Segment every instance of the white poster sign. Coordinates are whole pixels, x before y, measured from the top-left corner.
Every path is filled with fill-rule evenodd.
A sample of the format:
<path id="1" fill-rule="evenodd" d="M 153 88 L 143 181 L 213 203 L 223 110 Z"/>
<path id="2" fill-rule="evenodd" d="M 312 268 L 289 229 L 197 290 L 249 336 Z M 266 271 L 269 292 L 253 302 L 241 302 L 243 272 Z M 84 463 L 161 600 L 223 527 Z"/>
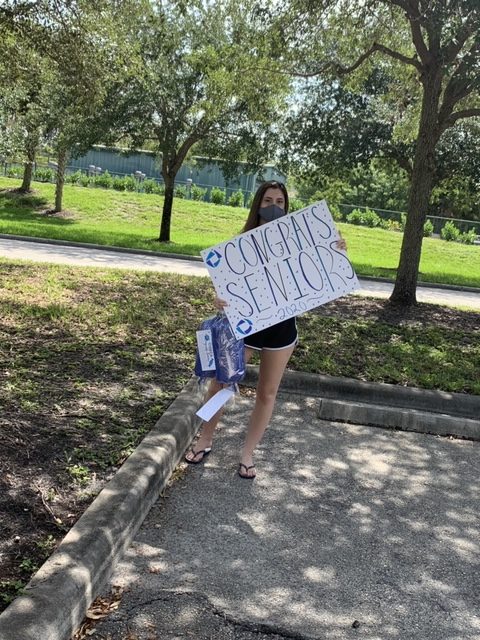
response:
<path id="1" fill-rule="evenodd" d="M 202 257 L 208 269 L 218 297 L 228 302 L 225 311 L 234 332 L 239 339 L 309 310 L 353 291 L 359 287 L 358 280 L 345 251 L 338 249 L 336 245 L 339 236 L 325 200 L 261 226 L 201 252 Z"/>

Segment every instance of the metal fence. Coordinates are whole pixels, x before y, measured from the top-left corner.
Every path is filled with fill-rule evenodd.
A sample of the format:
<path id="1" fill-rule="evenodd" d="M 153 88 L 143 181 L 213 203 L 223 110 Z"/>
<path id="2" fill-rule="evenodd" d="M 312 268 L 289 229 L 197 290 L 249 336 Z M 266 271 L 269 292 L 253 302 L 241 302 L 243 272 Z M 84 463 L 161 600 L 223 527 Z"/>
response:
<path id="1" fill-rule="evenodd" d="M 427 215 L 427 219 L 432 222 L 434 228 L 433 233 L 438 235 L 447 221 L 453 222 L 458 229 L 462 232 L 466 232 L 473 228 L 478 236 L 480 233 L 480 221 L 469 220 L 431 215 Z M 400 223 L 402 215 L 406 215 L 406 212 L 392 210 L 388 210 L 372 207 L 367 207 L 349 204 L 338 204 L 339 208 L 344 218 L 354 210 L 366 211 L 367 209 L 375 212 L 380 218 L 387 220 L 394 220 Z"/>

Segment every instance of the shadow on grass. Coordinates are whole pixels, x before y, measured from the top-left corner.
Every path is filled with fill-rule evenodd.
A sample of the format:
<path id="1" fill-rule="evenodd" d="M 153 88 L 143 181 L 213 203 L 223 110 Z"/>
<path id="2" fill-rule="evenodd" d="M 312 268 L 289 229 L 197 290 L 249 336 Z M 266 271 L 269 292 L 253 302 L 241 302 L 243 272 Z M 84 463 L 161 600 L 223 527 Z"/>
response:
<path id="1" fill-rule="evenodd" d="M 0 191 L 0 203 L 3 197 L 7 202 L 9 201 L 17 207 L 34 210 L 44 207 L 48 204 L 48 200 L 43 196 L 37 195 L 35 191 L 28 193 L 21 192 L 19 189 L 5 189 Z"/>

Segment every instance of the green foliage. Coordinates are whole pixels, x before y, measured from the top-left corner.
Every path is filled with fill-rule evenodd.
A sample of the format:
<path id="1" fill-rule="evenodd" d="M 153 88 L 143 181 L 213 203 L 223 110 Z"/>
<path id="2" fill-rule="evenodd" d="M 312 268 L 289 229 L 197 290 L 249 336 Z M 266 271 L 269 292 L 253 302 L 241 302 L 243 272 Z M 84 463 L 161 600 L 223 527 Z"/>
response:
<path id="1" fill-rule="evenodd" d="M 364 210 L 356 209 L 346 216 L 346 221 L 351 224 L 366 226 L 373 228 L 380 225 L 381 218 L 373 211 L 368 208 Z"/>
<path id="2" fill-rule="evenodd" d="M 194 184 L 192 184 L 190 192 L 191 196 L 192 199 L 196 201 L 203 201 L 207 192 L 207 189 L 201 187 Z"/>
<path id="3" fill-rule="evenodd" d="M 155 190 L 157 186 L 157 182 L 153 179 L 145 179 L 142 184 L 142 188 L 144 192 L 150 194 L 155 193 Z"/>
<path id="4" fill-rule="evenodd" d="M 407 217 L 406 213 L 401 213 L 400 218 L 400 229 L 402 232 L 405 230 L 406 220 L 407 222 Z"/>
<path id="5" fill-rule="evenodd" d="M 25 583 L 19 580 L 2 580 L 0 583 L 0 598 L 6 605 L 13 601 L 16 597 L 22 593 L 25 586 Z"/>
<path id="6" fill-rule="evenodd" d="M 34 561 L 29 558 L 23 558 L 19 566 L 20 570 L 24 571 L 31 574 L 32 573 L 36 572 L 38 570 L 38 566 Z"/>
<path id="7" fill-rule="evenodd" d="M 225 191 L 217 187 L 213 187 L 211 190 L 210 197 L 210 201 L 214 204 L 218 205 L 222 205 L 225 204 L 226 195 Z"/>
<path id="8" fill-rule="evenodd" d="M 468 231 L 463 233 L 458 234 L 458 241 L 464 244 L 468 244 L 470 245 L 474 244 L 477 238 L 477 234 L 474 228 L 472 228 Z"/>
<path id="9" fill-rule="evenodd" d="M 185 199 L 187 196 L 187 189 L 185 185 L 177 185 L 174 192 L 174 196 L 178 198 Z"/>
<path id="10" fill-rule="evenodd" d="M 113 178 L 112 185 L 113 189 L 119 191 L 126 191 L 125 180 L 123 177 L 116 176 Z"/>
<path id="11" fill-rule="evenodd" d="M 69 173 L 65 176 L 65 182 L 67 183 L 74 184 L 78 184 L 82 175 L 85 175 L 79 170 L 77 170 L 77 171 Z"/>
<path id="12" fill-rule="evenodd" d="M 390 219 L 386 220 L 387 224 L 386 228 L 382 226 L 382 228 L 385 228 L 391 231 L 393 231 L 402 232 L 403 230 L 402 226 L 400 222 L 396 220 L 395 220 Z"/>
<path id="13" fill-rule="evenodd" d="M 87 485 L 90 481 L 91 477 L 90 470 L 86 466 L 79 464 L 70 464 L 65 468 L 75 483 L 83 487 Z"/>
<path id="14" fill-rule="evenodd" d="M 23 175 L 23 168 L 19 167 L 9 167 L 6 172 L 6 176 L 10 178 L 21 178 Z"/>
<path id="15" fill-rule="evenodd" d="M 133 192 L 138 190 L 139 183 L 138 182 L 133 176 L 126 176 L 122 179 L 124 180 L 125 190 L 128 191 Z"/>
<path id="16" fill-rule="evenodd" d="M 244 203 L 244 196 L 243 191 L 240 189 L 235 192 L 232 193 L 228 201 L 228 205 L 235 207 L 243 207 Z"/>
<path id="17" fill-rule="evenodd" d="M 305 205 L 303 201 L 299 198 L 294 197 L 289 199 L 289 210 L 290 212 L 294 212 L 299 210 L 305 207 Z"/>
<path id="18" fill-rule="evenodd" d="M 356 209 L 346 216 L 346 221 L 350 224 L 358 225 L 362 225 L 363 223 L 363 215 L 361 210 L 357 209 Z"/>
<path id="19" fill-rule="evenodd" d="M 441 238 L 447 241 L 454 241 L 458 240 L 460 234 L 460 230 L 456 227 L 454 223 L 450 221 L 447 221 L 441 231 Z"/>
<path id="20" fill-rule="evenodd" d="M 55 178 L 55 173 L 52 169 L 48 168 L 38 168 L 34 171 L 33 178 L 34 180 L 40 182 L 53 182 Z"/>
<path id="21" fill-rule="evenodd" d="M 112 187 L 113 183 L 113 179 L 107 169 L 103 174 L 94 177 L 94 185 L 102 188 L 106 188 L 107 189 Z"/>
<path id="22" fill-rule="evenodd" d="M 157 183 L 155 187 L 153 192 L 158 195 L 164 195 L 165 193 L 165 185 L 162 183 Z"/>
<path id="23" fill-rule="evenodd" d="M 92 183 L 93 178 L 84 173 L 80 173 L 79 177 L 78 178 L 78 183 L 80 186 L 87 187 Z"/>
<path id="24" fill-rule="evenodd" d="M 434 228 L 434 226 L 431 220 L 427 219 L 424 224 L 423 229 L 423 236 L 425 237 L 429 237 L 433 234 Z"/>

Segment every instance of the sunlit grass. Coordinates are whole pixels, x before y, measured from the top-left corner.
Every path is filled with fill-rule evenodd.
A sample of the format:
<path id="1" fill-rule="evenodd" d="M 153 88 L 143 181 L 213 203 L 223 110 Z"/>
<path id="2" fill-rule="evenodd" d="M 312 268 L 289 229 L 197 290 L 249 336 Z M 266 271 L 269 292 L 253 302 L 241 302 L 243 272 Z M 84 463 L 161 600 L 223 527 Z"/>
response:
<path id="1" fill-rule="evenodd" d="M 32 196 L 14 197 L 4 192 L 0 194 L 0 233 L 105 245 L 198 256 L 200 251 L 240 233 L 247 214 L 247 209 L 213 205 L 208 203 L 174 199 L 170 243 L 159 243 L 158 239 L 164 198 L 158 195 L 133 193 L 66 185 L 64 195 L 64 208 L 66 212 L 62 217 L 45 216 L 40 212 L 53 206 L 54 185 L 34 183 L 35 192 Z M 442 241 L 434 238 L 424 238 L 419 281 L 480 287 L 480 247 Z M 345 224 L 338 225 L 348 244 L 348 254 L 358 274 L 395 279 L 402 238 L 400 233 Z M 0 189 L 14 188 L 21 183 L 17 180 L 0 177 Z"/>

